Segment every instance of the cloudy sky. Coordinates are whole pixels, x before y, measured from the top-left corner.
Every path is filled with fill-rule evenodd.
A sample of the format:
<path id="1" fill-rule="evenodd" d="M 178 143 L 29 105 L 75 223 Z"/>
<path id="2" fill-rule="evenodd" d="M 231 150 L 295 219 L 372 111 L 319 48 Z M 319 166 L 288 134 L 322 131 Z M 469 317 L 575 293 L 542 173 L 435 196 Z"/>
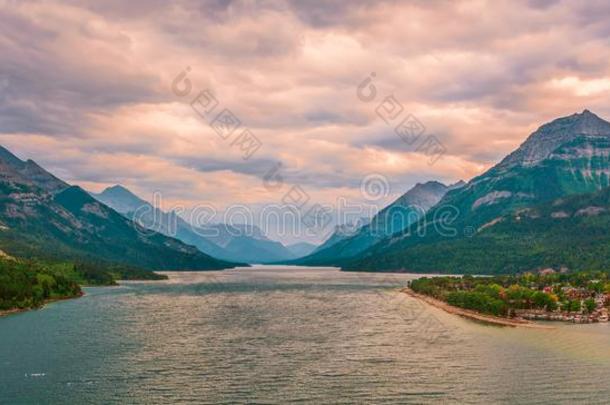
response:
<path id="1" fill-rule="evenodd" d="M 610 117 L 610 4 L 606 1 L 304 1 L 289 0 L 129 1 L 0 1 L 0 143 L 24 158 L 31 158 L 69 182 L 96 192 L 119 182 L 149 200 L 154 192 L 162 192 L 164 208 L 210 203 L 222 211 L 235 202 L 255 207 L 280 203 L 295 184 L 315 203 L 335 205 L 338 196 L 354 201 L 372 200 L 361 188 L 363 179 L 387 180 L 387 188 L 374 203 L 383 204 L 419 182 L 433 179 L 449 183 L 478 175 L 520 144 L 528 134 L 546 121 L 588 108 L 605 119 Z M 416 131 L 422 135 L 402 140 L 393 129 L 407 117 L 416 117 Z M 257 150 L 241 148 L 245 129 L 261 143 Z M 226 109 L 241 123 L 234 133 L 226 120 L 214 119 Z M 272 168 L 277 168 L 283 182 L 269 184 Z M 422 146 L 429 139 L 437 141 L 436 149 Z M 200 93 L 214 97 L 205 107 Z M 205 116 L 203 107 L 214 108 Z"/>

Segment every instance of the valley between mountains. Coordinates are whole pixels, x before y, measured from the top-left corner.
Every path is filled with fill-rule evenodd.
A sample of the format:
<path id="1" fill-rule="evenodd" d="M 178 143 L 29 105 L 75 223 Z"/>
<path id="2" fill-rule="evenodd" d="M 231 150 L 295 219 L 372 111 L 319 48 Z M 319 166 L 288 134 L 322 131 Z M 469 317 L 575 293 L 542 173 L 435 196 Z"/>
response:
<path id="1" fill-rule="evenodd" d="M 320 247 L 305 242 L 287 246 L 268 238 L 258 226 L 238 224 L 213 224 L 198 228 L 172 212 L 165 212 L 118 184 L 97 194 L 66 183 L 31 160 L 22 160 L 4 148 L 0 148 L 0 248 L 2 252 L 1 309 L 35 306 L 49 299 L 80 294 L 75 284 L 112 284 L 118 279 L 158 277 L 153 270 L 220 270 L 256 263 L 279 263 L 312 266 L 337 266 L 349 271 L 441 273 L 448 274 L 513 274 L 550 268 L 565 271 L 602 270 L 610 268 L 610 124 L 590 111 L 585 110 L 543 125 L 528 137 L 521 146 L 489 170 L 470 180 L 447 185 L 433 180 L 416 185 L 387 207 L 357 226 L 342 223 Z"/>

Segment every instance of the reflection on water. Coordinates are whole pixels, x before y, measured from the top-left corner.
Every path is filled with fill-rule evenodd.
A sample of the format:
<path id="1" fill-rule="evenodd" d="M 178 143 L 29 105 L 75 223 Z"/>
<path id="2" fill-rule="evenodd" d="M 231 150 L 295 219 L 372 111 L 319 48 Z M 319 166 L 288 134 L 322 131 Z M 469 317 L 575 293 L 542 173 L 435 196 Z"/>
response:
<path id="1" fill-rule="evenodd" d="M 53 304 L 44 309 L 0 319 L 0 403 L 166 403 L 170 402 L 241 403 L 331 402 L 335 403 L 520 402 L 606 402 L 610 394 L 610 325 L 560 325 L 554 330 L 511 329 L 488 326 L 461 319 L 415 301 L 396 290 L 413 276 L 349 273 L 326 268 L 260 267 L 217 272 L 197 273 L 170 273 L 170 280 L 159 282 L 130 282 L 116 288 L 89 288 L 84 298 Z"/>

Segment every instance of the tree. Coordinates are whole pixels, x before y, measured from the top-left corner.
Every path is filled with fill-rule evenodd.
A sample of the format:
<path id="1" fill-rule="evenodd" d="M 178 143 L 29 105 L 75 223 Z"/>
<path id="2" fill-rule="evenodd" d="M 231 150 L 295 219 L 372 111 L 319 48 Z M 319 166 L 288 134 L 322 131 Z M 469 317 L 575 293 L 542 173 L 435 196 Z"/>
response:
<path id="1" fill-rule="evenodd" d="M 548 294 L 541 291 L 538 291 L 533 294 L 532 299 L 535 307 L 540 308 L 545 308 L 549 309 L 556 304 L 556 301 Z"/>
<path id="2" fill-rule="evenodd" d="M 588 313 L 592 313 L 597 307 L 597 305 L 594 299 L 592 298 L 590 298 L 586 300 L 585 299 L 584 304 L 585 308 Z"/>
<path id="3" fill-rule="evenodd" d="M 604 292 L 605 286 L 603 282 L 598 282 L 594 283 L 591 283 L 590 285 L 590 289 L 598 294 Z"/>
<path id="4" fill-rule="evenodd" d="M 581 309 L 581 304 L 580 300 L 575 300 L 570 302 L 569 309 L 570 312 L 579 312 Z"/>

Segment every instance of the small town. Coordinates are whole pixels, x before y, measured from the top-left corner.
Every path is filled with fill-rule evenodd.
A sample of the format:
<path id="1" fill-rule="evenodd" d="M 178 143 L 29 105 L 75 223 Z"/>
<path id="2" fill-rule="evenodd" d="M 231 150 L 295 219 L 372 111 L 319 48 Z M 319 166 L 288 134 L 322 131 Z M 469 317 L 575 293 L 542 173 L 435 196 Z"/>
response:
<path id="1" fill-rule="evenodd" d="M 478 277 L 466 276 L 461 278 L 453 277 L 444 277 L 424 278 L 412 281 L 409 287 L 415 292 L 443 301 L 452 306 L 482 313 L 516 320 L 569 322 L 578 324 L 597 323 L 607 323 L 609 319 L 610 295 L 610 284 L 607 273 L 599 272 L 583 272 L 571 273 L 565 269 L 558 270 L 544 269 L 534 273 L 530 272 L 515 276 Z"/>
<path id="2" fill-rule="evenodd" d="M 608 288 L 607 280 L 592 279 L 583 287 L 575 287 L 569 284 L 567 285 L 557 282 L 542 288 L 542 292 L 558 299 L 558 303 L 556 308 L 551 307 L 543 309 L 522 309 L 514 310 L 514 316 L 519 318 L 531 320 L 560 321 L 578 323 L 585 323 L 608 322 L 609 318 L 610 295 Z M 539 274 L 543 276 L 551 277 L 557 274 L 556 270 L 548 268 L 540 271 Z M 531 287 L 536 288 L 537 284 L 532 284 Z M 564 268 L 563 273 L 567 272 Z"/>
<path id="3" fill-rule="evenodd" d="M 580 300 L 581 309 L 574 311 L 569 309 L 559 308 L 550 312 L 546 310 L 514 310 L 515 317 L 530 320 L 557 321 L 580 323 L 585 323 L 608 322 L 608 305 L 610 302 L 610 295 L 606 294 L 598 294 L 593 298 L 586 298 Z M 584 305 L 591 299 L 595 304 L 595 309 L 590 313 Z"/>

